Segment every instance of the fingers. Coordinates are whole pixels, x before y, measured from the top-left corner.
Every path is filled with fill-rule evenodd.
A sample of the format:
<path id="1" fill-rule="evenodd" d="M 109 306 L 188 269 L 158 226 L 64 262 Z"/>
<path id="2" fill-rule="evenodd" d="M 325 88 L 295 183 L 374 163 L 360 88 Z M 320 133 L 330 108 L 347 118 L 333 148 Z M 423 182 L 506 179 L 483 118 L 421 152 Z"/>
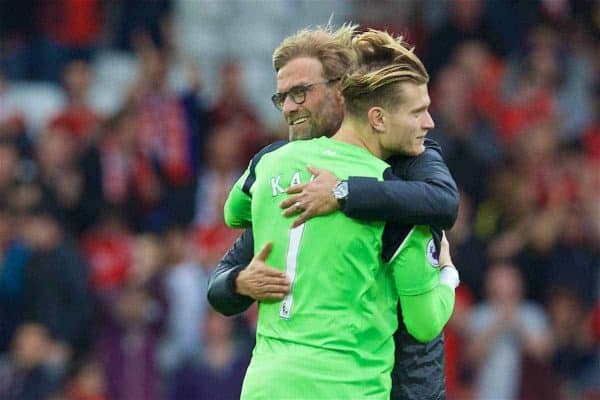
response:
<path id="1" fill-rule="evenodd" d="M 304 223 L 313 216 L 311 212 L 309 210 L 305 210 L 297 219 L 293 221 L 292 226 L 292 228 L 294 228 L 303 224 Z"/>
<path id="2" fill-rule="evenodd" d="M 445 252 L 449 253 L 449 251 L 450 245 L 444 230 L 443 232 L 442 230 L 442 236 L 440 244 L 441 250 Z"/>
<path id="3" fill-rule="evenodd" d="M 440 265 L 442 265 L 453 264 L 450 253 L 449 243 L 446 237 L 445 232 L 443 232 L 443 234 L 440 245 L 439 254 L 439 261 Z"/>
<path id="4" fill-rule="evenodd" d="M 316 177 L 317 176 L 321 174 L 321 170 L 309 165 L 308 167 L 307 165 L 307 170 L 313 175 Z"/>
<path id="5" fill-rule="evenodd" d="M 255 293 L 253 297 L 257 300 L 265 300 L 282 299 L 285 295 L 289 293 L 290 289 L 290 285 L 285 278 L 273 279 L 275 278 L 271 278 L 267 281 L 263 281 L 254 289 Z"/>
<path id="6" fill-rule="evenodd" d="M 288 195 L 289 194 L 294 194 L 302 192 L 308 184 L 306 183 L 304 184 L 300 184 L 294 185 L 285 190 Z"/>
<path id="7" fill-rule="evenodd" d="M 283 209 L 287 209 L 296 204 L 299 200 L 300 196 L 298 195 L 293 195 L 284 200 L 280 203 L 280 207 Z"/>
<path id="8" fill-rule="evenodd" d="M 265 285 L 262 289 L 264 294 L 265 293 L 275 293 L 284 295 L 288 293 L 290 288 L 289 285 L 285 284 L 271 284 L 269 285 Z"/>
<path id="9" fill-rule="evenodd" d="M 284 272 L 277 269 L 265 266 L 258 266 L 255 273 L 265 279 L 269 279 L 269 283 L 273 282 L 278 283 L 282 283 L 280 282 L 286 283 L 287 279 Z"/>
<path id="10" fill-rule="evenodd" d="M 255 297 L 255 300 L 263 301 L 274 300 L 280 300 L 284 298 L 287 294 L 287 292 L 284 292 L 279 291 L 275 292 L 269 292 L 259 295 Z"/>
<path id="11" fill-rule="evenodd" d="M 305 209 L 299 201 L 296 201 L 295 203 L 288 208 L 283 211 L 282 215 L 286 217 L 289 217 L 302 212 L 305 212 Z"/>
<path id="12" fill-rule="evenodd" d="M 254 258 L 257 260 L 264 261 L 266 260 L 272 249 L 272 244 L 271 242 L 267 242 L 264 247 L 260 250 L 258 254 L 256 254 Z"/>
<path id="13" fill-rule="evenodd" d="M 442 235 L 441 244 L 443 246 L 449 246 L 449 243 L 447 239 L 445 231 L 442 231 Z"/>

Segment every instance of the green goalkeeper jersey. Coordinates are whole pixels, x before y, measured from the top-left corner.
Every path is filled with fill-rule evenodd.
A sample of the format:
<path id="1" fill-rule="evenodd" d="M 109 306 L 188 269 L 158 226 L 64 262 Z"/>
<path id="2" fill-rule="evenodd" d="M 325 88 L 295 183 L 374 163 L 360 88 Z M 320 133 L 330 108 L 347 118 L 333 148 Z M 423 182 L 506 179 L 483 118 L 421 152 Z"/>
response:
<path id="1" fill-rule="evenodd" d="M 282 301 L 260 302 L 256 346 L 243 384 L 242 399 L 338 399 L 389 398 L 391 384 L 390 373 L 393 366 L 393 334 L 397 327 L 397 309 L 398 293 L 413 296 L 432 290 L 439 282 L 437 269 L 428 263 L 427 253 L 432 236 L 427 227 L 416 227 L 407 230 L 401 241 L 394 241 L 397 251 L 386 263 L 382 259 L 382 235 L 386 224 L 382 221 L 362 221 L 351 219 L 340 213 L 312 219 L 297 228 L 291 229 L 292 218 L 282 217 L 279 205 L 286 196 L 285 189 L 294 184 L 309 182 L 311 177 L 305 166 L 310 165 L 329 170 L 342 179 L 352 176 L 372 177 L 382 180 L 389 165 L 362 148 L 328 138 L 321 138 L 268 147 L 255 157 L 246 171 L 233 188 L 225 205 L 225 221 L 232 227 L 253 227 L 255 254 L 268 242 L 273 242 L 273 249 L 266 262 L 285 271 L 292 285 L 290 294 Z"/>

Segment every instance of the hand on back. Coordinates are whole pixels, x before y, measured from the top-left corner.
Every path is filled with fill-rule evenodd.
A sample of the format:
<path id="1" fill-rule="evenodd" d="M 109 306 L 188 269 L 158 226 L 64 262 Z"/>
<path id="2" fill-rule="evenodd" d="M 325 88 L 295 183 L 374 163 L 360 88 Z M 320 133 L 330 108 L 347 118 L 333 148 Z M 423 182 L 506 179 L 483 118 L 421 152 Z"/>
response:
<path id="1" fill-rule="evenodd" d="M 239 273 L 236 279 L 236 290 L 239 294 L 247 296 L 259 301 L 282 299 L 291 289 L 284 272 L 270 266 L 265 262 L 272 249 L 272 243 L 267 243 L 253 258 L 246 268 Z"/>
<path id="2" fill-rule="evenodd" d="M 327 170 L 322 170 L 308 166 L 308 170 L 316 177 L 309 183 L 296 185 L 289 188 L 286 192 L 292 195 L 279 205 L 284 209 L 283 215 L 288 217 L 300 213 L 297 219 L 293 222 L 292 227 L 298 226 L 313 217 L 325 215 L 332 213 L 339 209 L 339 205 L 333 194 L 333 190 L 339 181 L 339 180 L 334 174 Z"/>

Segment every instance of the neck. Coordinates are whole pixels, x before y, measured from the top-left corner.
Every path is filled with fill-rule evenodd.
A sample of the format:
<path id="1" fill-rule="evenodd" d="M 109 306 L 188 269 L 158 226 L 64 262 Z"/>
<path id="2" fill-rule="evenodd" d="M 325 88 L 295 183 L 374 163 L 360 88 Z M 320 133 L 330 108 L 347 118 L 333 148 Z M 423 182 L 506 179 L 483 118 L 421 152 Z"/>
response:
<path id="1" fill-rule="evenodd" d="M 351 144 L 363 148 L 368 151 L 376 157 L 381 159 L 385 159 L 389 156 L 381 146 L 378 139 L 377 133 L 373 132 L 371 127 L 369 125 L 355 119 L 347 116 L 343 121 L 339 129 L 332 137 L 332 139 Z"/>

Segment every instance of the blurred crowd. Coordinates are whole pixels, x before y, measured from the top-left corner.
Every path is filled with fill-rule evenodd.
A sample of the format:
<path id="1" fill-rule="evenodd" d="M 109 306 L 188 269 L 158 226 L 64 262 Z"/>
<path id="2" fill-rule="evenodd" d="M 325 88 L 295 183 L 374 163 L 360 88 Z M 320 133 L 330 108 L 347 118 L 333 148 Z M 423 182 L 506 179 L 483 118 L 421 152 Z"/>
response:
<path id="1" fill-rule="evenodd" d="M 23 0 L 0 2 L 0 301 L 0 398 L 57 400 L 236 399 L 252 347 L 256 314 L 254 308 L 238 318 L 224 318 L 207 307 L 206 278 L 239 234 L 223 226 L 222 209 L 227 193 L 254 153 L 264 145 L 287 136 L 286 128 L 263 120 L 245 90 L 245 65 L 232 54 L 219 65 L 219 94 L 209 101 L 203 96 L 203 73 L 174 46 L 173 1 Z M 429 135 L 443 146 L 445 159 L 461 191 L 459 218 L 448 235 L 461 277 L 455 312 L 445 332 L 448 399 L 600 399 L 600 44 L 600 3 L 588 1 L 537 1 L 517 2 L 456 0 L 447 2 L 406 2 L 408 18 L 392 19 L 397 4 L 384 1 L 352 4 L 353 22 L 405 34 L 431 72 L 432 113 L 437 126 Z M 136 59 L 135 77 L 122 88 L 125 95 L 109 114 L 94 104 L 91 88 L 96 79 L 98 50 L 104 48 L 121 49 Z M 61 89 L 62 104 L 35 129 L 28 118 L 36 109 L 23 109 L 10 88 L 23 81 L 50 83 Z M 185 84 L 175 87 L 168 77 L 185 73 Z"/>

